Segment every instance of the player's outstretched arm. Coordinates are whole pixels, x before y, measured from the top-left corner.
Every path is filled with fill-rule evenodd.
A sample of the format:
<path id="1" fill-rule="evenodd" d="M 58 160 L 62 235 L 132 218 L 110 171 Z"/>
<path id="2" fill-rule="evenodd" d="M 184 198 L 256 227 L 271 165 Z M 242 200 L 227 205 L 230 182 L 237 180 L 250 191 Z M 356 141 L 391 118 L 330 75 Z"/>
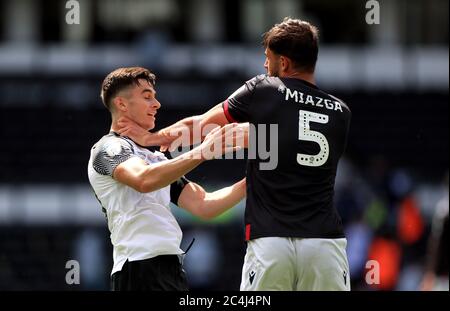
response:
<path id="1" fill-rule="evenodd" d="M 178 206 L 201 218 L 206 220 L 218 216 L 238 203 L 246 196 L 246 180 L 243 179 L 231 186 L 223 188 L 214 192 L 208 193 L 199 185 L 191 182 L 184 187 L 178 200 Z"/>
<path id="2" fill-rule="evenodd" d="M 237 124 L 231 124 L 221 128 L 217 128 L 209 133 L 203 142 L 195 148 L 171 160 L 149 165 L 141 159 L 137 157 L 133 157 L 125 161 L 116 167 L 113 173 L 113 177 L 120 182 L 127 185 L 140 192 L 145 193 L 155 191 L 171 184 L 184 175 L 196 167 L 204 161 L 219 157 L 223 154 L 239 150 L 240 146 L 226 145 L 226 142 L 236 138 L 236 133 L 230 130 Z"/>
<path id="3" fill-rule="evenodd" d="M 130 119 L 124 117 L 118 120 L 118 124 L 121 128 L 117 131 L 120 135 L 129 137 L 142 146 L 162 146 L 162 151 L 168 150 L 169 145 L 181 135 L 187 132 L 190 136 L 190 141 L 191 145 L 200 143 L 208 133 L 211 130 L 216 126 L 223 126 L 229 123 L 222 108 L 222 103 L 217 105 L 202 115 L 192 116 L 181 120 L 157 132 L 151 133 L 142 128 Z M 200 135 L 194 135 L 195 130 Z M 205 126 L 209 128 L 209 130 L 205 130 Z"/>
<path id="4" fill-rule="evenodd" d="M 134 189 L 139 192 L 144 193 L 152 192 L 165 187 L 169 185 L 185 174 L 192 170 L 204 161 L 204 159 L 196 159 L 186 153 L 174 159 L 156 164 L 149 165 L 141 159 L 137 157 L 133 157 L 122 163 L 114 170 L 113 175 L 114 179 Z"/>

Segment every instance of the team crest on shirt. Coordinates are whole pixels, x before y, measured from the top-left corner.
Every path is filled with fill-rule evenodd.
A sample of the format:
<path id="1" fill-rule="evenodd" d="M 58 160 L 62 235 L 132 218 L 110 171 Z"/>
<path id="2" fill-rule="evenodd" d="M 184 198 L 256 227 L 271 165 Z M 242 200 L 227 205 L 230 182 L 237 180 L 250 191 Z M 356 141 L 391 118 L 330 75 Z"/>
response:
<path id="1" fill-rule="evenodd" d="M 256 272 L 252 270 L 249 274 L 249 278 L 250 284 L 252 284 L 255 276 Z"/>
<path id="2" fill-rule="evenodd" d="M 109 142 L 105 144 L 104 149 L 108 156 L 113 157 L 117 155 L 121 152 L 122 148 L 121 144 L 117 141 L 112 141 L 114 142 Z"/>

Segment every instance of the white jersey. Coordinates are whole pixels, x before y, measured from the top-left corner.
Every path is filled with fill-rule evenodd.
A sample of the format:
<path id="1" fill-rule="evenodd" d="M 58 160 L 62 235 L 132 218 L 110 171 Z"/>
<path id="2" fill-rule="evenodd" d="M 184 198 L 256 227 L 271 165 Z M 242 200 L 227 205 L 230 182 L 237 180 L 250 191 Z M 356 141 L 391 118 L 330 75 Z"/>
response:
<path id="1" fill-rule="evenodd" d="M 102 138 L 93 146 L 88 166 L 88 174 L 90 183 L 107 217 L 111 240 L 113 247 L 113 254 L 114 266 L 111 274 L 121 270 L 126 261 L 134 261 L 147 259 L 162 255 L 178 255 L 183 253 L 180 247 L 182 232 L 170 209 L 170 186 L 148 193 L 141 193 L 126 185 L 117 181 L 112 177 L 114 171 L 117 166 L 132 157 L 139 157 L 149 164 L 157 163 L 168 159 L 160 152 L 152 152 L 137 145 L 131 140 L 120 136 L 114 133 L 110 133 Z"/>

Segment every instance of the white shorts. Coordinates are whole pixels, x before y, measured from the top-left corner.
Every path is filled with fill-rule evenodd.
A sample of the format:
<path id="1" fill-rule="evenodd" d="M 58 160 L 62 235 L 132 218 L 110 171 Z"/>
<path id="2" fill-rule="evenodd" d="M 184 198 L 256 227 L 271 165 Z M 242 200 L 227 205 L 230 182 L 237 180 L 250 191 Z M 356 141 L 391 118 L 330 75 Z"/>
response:
<path id="1" fill-rule="evenodd" d="M 346 252 L 347 241 L 345 238 L 337 239 L 293 238 L 269 237 L 255 239 L 248 242 L 242 273 L 240 291 L 268 291 L 272 290 L 283 291 L 350 291 L 350 279 L 348 262 Z"/>

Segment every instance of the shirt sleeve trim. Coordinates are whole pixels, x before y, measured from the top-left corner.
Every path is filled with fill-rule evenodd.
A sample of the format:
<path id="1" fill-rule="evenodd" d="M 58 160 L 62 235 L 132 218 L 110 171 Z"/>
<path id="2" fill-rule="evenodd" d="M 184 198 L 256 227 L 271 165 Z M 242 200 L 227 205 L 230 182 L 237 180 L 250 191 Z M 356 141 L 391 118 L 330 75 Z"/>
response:
<path id="1" fill-rule="evenodd" d="M 229 105 L 228 98 L 223 104 L 223 108 L 225 116 L 230 123 L 237 123 L 237 122 L 231 115 L 229 109 Z"/>

